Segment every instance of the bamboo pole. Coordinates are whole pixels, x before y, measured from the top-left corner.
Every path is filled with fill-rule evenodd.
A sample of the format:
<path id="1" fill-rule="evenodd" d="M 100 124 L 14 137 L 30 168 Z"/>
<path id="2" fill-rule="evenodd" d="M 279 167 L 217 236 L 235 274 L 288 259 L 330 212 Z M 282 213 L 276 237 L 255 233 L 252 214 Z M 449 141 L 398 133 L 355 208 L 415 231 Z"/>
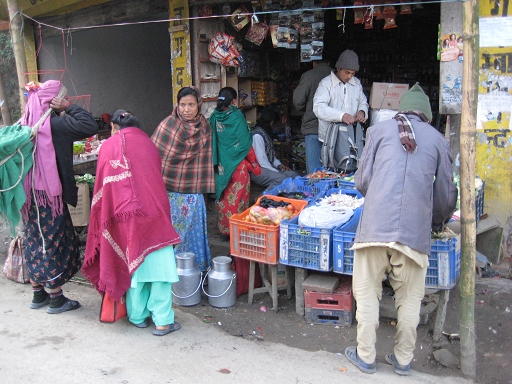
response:
<path id="1" fill-rule="evenodd" d="M 22 15 L 20 14 L 17 0 L 7 0 L 7 4 L 9 13 L 11 35 L 13 42 L 13 49 L 16 65 L 19 89 L 20 105 L 21 114 L 23 114 L 26 103 L 25 90 L 25 86 L 28 82 L 27 67 L 22 28 Z"/>
<path id="2" fill-rule="evenodd" d="M 460 152 L 461 224 L 462 228 L 461 241 L 461 247 L 460 306 L 460 331 L 461 370 L 464 375 L 472 378 L 476 377 L 476 363 L 474 313 L 475 283 L 476 237 L 475 179 L 475 159 L 476 116 L 478 99 L 478 58 L 479 52 L 478 47 L 479 31 L 478 27 L 479 15 L 479 7 L 478 0 L 469 0 L 463 3 L 463 58 L 462 109 L 461 117 Z"/>
<path id="3" fill-rule="evenodd" d="M 11 125 L 12 124 L 12 120 L 8 104 L 7 96 L 4 85 L 3 77 L 1 71 L 0 72 L 0 102 L 1 104 L 0 109 L 2 117 L 3 124 L 7 126 Z"/>

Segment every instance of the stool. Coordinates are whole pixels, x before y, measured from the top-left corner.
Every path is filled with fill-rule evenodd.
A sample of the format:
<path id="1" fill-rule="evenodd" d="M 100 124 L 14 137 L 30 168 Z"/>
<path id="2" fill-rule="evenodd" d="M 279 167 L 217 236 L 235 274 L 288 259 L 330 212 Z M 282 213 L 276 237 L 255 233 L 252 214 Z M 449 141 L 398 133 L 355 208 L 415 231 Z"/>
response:
<path id="1" fill-rule="evenodd" d="M 268 292 L 272 298 L 273 305 L 272 310 L 277 311 L 278 309 L 278 291 L 285 289 L 287 290 L 287 297 L 291 298 L 292 294 L 291 289 L 291 274 L 288 266 L 285 266 L 286 285 L 278 285 L 278 276 L 277 265 L 272 265 L 263 263 L 259 263 L 251 260 L 250 263 L 249 279 L 248 298 L 248 304 L 252 305 L 254 293 L 264 293 Z M 262 282 L 265 286 L 258 288 L 254 288 L 255 272 L 255 264 L 257 263 L 259 266 Z M 271 275 L 271 281 L 269 281 L 268 275 L 269 271 Z"/>

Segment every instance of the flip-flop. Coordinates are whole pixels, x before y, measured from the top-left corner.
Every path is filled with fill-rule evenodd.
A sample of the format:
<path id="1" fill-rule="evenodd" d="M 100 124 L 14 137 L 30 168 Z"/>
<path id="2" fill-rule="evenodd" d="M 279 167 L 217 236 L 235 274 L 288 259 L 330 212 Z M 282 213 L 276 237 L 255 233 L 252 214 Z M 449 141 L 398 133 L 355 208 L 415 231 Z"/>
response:
<path id="1" fill-rule="evenodd" d="M 147 328 L 149 326 L 149 322 L 147 318 L 142 322 L 137 324 L 133 324 L 136 326 L 134 327 L 141 328 Z"/>
<path id="2" fill-rule="evenodd" d="M 52 314 L 56 314 L 68 311 L 77 309 L 80 307 L 80 303 L 78 301 L 69 299 L 60 307 L 56 308 L 48 307 L 47 309 L 47 313 Z"/>
<path id="3" fill-rule="evenodd" d="M 179 330 L 181 327 L 181 325 L 177 322 L 175 321 L 172 325 L 171 323 L 167 329 L 160 330 L 155 328 L 152 332 L 153 335 L 158 336 L 164 336 L 172 332 Z"/>
<path id="4" fill-rule="evenodd" d="M 345 357 L 353 364 L 363 372 L 369 374 L 376 372 L 376 362 L 369 364 L 366 363 L 361 360 L 360 359 L 357 354 L 357 348 L 354 346 L 350 346 L 345 349 Z"/>
<path id="5" fill-rule="evenodd" d="M 37 303 L 31 302 L 30 304 L 30 308 L 33 309 L 39 309 L 49 304 L 51 299 L 49 293 L 46 298 L 43 302 Z"/>
<path id="6" fill-rule="evenodd" d="M 385 359 L 389 364 L 393 365 L 393 369 L 396 374 L 403 376 L 407 376 L 411 374 L 410 364 L 404 365 L 399 364 L 396 359 L 394 353 L 390 353 L 392 354 L 386 354 Z"/>

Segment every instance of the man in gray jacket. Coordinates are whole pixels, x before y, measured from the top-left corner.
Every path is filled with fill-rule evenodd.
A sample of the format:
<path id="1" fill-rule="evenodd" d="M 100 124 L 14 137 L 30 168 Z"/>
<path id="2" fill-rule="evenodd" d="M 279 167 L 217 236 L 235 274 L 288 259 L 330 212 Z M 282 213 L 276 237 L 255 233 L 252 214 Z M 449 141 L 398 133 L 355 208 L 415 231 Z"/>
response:
<path id="1" fill-rule="evenodd" d="M 429 99 L 417 83 L 401 99 L 401 111 L 392 119 L 381 122 L 369 128 L 366 137 L 366 142 L 355 177 L 356 188 L 365 196 L 364 210 L 357 231 L 354 246 L 353 290 L 357 305 L 357 347 L 348 347 L 345 352 L 346 358 L 365 373 L 373 373 L 376 369 L 376 331 L 379 321 L 379 302 L 382 296 L 382 282 L 387 277 L 395 293 L 395 306 L 398 312 L 395 352 L 385 355 L 386 362 L 393 365 L 395 373 L 408 376 L 415 346 L 421 304 L 424 294 L 426 273 L 431 245 L 431 230 L 440 231 L 451 216 L 456 205 L 457 189 L 453 183 L 451 155 L 448 140 L 429 124 L 432 114 Z"/>
<path id="2" fill-rule="evenodd" d="M 301 76 L 300 81 L 293 93 L 293 104 L 298 111 L 305 111 L 302 120 L 302 124 L 301 131 L 305 138 L 306 168 L 308 174 L 313 173 L 315 169 L 321 167 L 320 157 L 322 144 L 318 139 L 318 119 L 313 111 L 313 99 L 319 83 L 322 79 L 330 74 L 333 71 L 326 59 L 321 61 L 313 61 L 313 69 L 308 70 Z"/>

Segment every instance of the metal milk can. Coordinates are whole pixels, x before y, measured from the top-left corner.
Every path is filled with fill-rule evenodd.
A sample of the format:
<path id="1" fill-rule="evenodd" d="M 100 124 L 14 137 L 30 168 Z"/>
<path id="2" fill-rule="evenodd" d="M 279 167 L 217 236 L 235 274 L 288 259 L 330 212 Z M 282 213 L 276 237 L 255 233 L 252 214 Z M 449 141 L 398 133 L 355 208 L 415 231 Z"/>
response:
<path id="1" fill-rule="evenodd" d="M 177 266 L 177 272 L 179 277 L 179 281 L 172 284 L 173 303 L 183 306 L 192 306 L 200 303 L 202 298 L 200 289 L 202 278 L 202 273 L 196 265 L 195 262 L 195 254 L 191 252 L 184 252 L 176 254 Z"/>
<path id="2" fill-rule="evenodd" d="M 215 307 L 220 307 L 220 308 L 233 306 L 236 302 L 237 297 L 236 294 L 236 272 L 230 269 L 232 260 L 229 256 L 218 256 L 212 259 L 212 268 L 207 272 L 208 280 L 208 294 L 204 290 L 204 279 L 203 282 L 203 291 L 208 297 L 209 304 Z"/>

